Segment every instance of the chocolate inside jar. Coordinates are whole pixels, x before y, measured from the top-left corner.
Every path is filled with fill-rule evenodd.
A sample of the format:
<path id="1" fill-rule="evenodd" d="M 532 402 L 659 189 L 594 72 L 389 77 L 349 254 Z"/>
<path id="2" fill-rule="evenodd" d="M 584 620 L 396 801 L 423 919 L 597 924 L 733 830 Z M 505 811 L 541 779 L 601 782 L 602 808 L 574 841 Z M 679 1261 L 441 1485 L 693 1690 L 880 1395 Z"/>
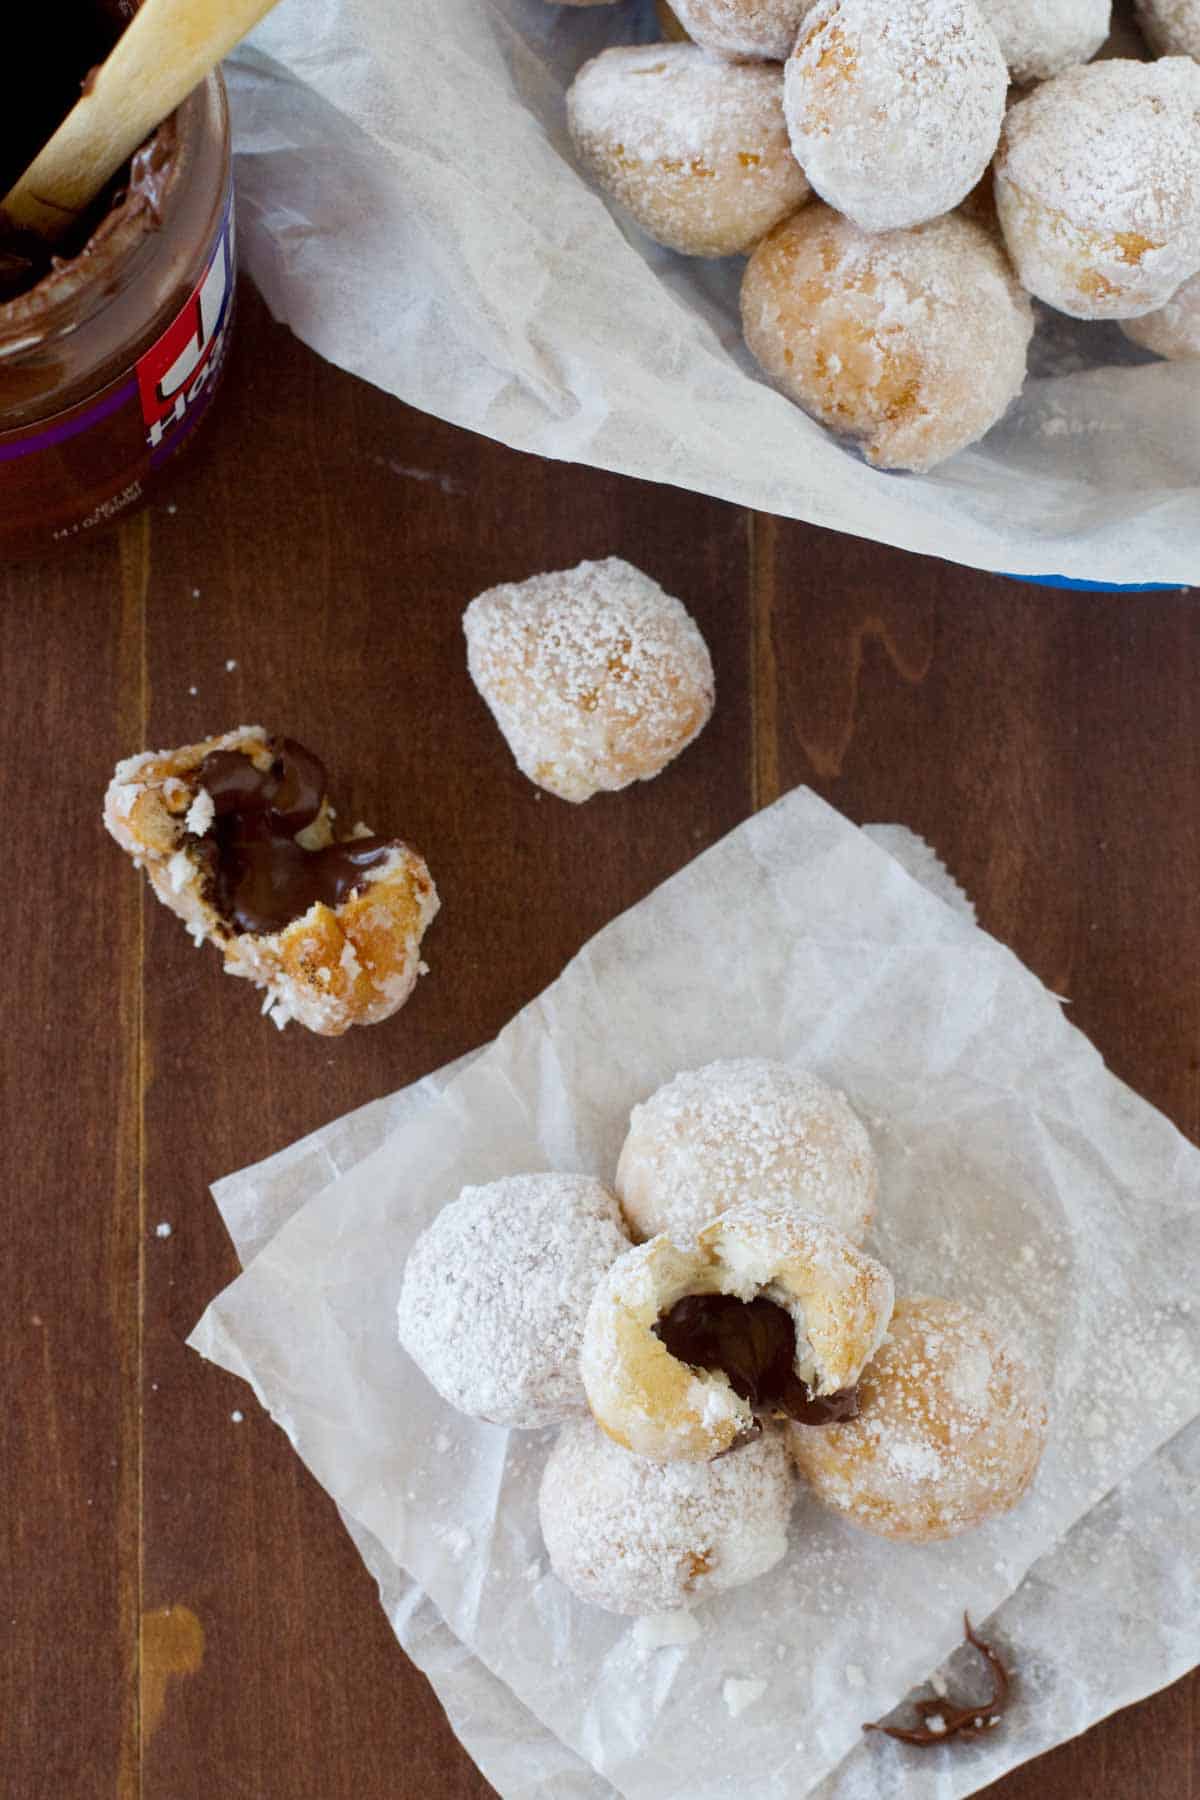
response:
<path id="1" fill-rule="evenodd" d="M 208 897 L 223 919 L 238 933 L 265 934 L 282 930 L 320 901 L 333 909 L 363 886 L 368 872 L 381 864 L 400 842 L 369 835 L 309 850 L 295 839 L 317 819 L 327 788 L 326 770 L 319 758 L 292 739 L 282 738 L 270 742 L 273 760 L 265 771 L 239 751 L 212 751 L 200 765 L 198 783 L 211 797 L 215 814 L 207 833 L 187 839 L 193 855 L 207 871 Z"/>
<path id="2" fill-rule="evenodd" d="M 825 1425 L 855 1418 L 859 1410 L 857 1389 L 847 1389 L 826 1397 L 817 1396 L 795 1372 L 795 1326 L 787 1311 L 762 1295 L 746 1303 L 731 1295 L 705 1294 L 684 1297 L 658 1320 L 653 1330 L 673 1357 L 698 1369 L 723 1371 L 737 1395 L 752 1406 L 757 1416 L 785 1415 L 805 1425 Z"/>
<path id="3" fill-rule="evenodd" d="M 136 0 L 50 0 L 49 4 L 16 7 L 6 25 L 10 35 L 6 66 L 11 77 L 0 127 L 0 199 L 8 192 L 74 106 L 95 68 L 104 61 L 137 8 Z M 80 254 L 99 225 L 141 187 L 146 177 L 146 147 L 119 173 L 68 234 L 53 250 L 37 237 L 11 228 L 0 213 L 0 304 L 24 294 L 54 268 Z"/>

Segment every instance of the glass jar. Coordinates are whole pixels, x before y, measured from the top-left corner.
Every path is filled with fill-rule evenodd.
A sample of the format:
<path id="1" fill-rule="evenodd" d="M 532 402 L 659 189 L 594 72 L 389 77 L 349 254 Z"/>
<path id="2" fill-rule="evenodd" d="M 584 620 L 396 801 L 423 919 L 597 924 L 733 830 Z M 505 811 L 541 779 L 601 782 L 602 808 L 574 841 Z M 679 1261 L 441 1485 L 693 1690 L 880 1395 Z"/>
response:
<path id="1" fill-rule="evenodd" d="M 134 158 L 126 198 L 109 211 L 78 256 L 57 263 L 31 290 L 0 306 L 0 557 L 35 554 L 69 543 L 141 506 L 151 497 L 163 469 L 204 419 L 221 376 L 233 321 L 235 258 L 228 109 L 223 80 L 216 71 L 179 108 Z"/>

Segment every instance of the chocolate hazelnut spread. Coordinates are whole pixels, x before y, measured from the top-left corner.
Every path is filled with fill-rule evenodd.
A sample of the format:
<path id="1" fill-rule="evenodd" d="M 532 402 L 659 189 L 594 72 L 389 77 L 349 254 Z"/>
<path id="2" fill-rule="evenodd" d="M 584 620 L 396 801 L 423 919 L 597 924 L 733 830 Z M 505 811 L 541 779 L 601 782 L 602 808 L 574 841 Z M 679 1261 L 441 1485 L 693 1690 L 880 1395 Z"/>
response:
<path id="1" fill-rule="evenodd" d="M 795 1372 L 795 1327 L 789 1313 L 762 1295 L 747 1303 L 731 1295 L 704 1294 L 683 1297 L 655 1324 L 654 1331 L 672 1356 L 694 1367 L 724 1372 L 736 1394 L 761 1414 L 784 1414 L 806 1425 L 826 1425 L 858 1416 L 857 1389 L 844 1390 L 830 1396 L 816 1396 Z"/>
<path id="2" fill-rule="evenodd" d="M 968 1615 L 964 1614 L 965 1638 L 985 1660 L 990 1672 L 992 1692 L 985 1702 L 961 1704 L 946 1697 L 935 1697 L 914 1702 L 914 1709 L 921 1722 L 917 1727 L 900 1727 L 877 1721 L 863 1723 L 862 1730 L 881 1733 L 901 1742 L 919 1747 L 928 1747 L 955 1739 L 972 1739 L 993 1731 L 1001 1724 L 1002 1716 L 1011 1696 L 1011 1673 L 994 1648 L 976 1635 Z"/>
<path id="3" fill-rule="evenodd" d="M 220 73 L 210 76 L 150 138 L 97 204 L 78 236 L 50 257 L 39 243 L 12 234 L 0 244 L 0 557 L 45 552 L 99 528 L 148 500 L 168 465 L 206 415 L 223 370 L 234 316 L 234 239 L 228 120 Z M 30 88 L 0 127 L 0 195 L 7 190 L 71 106 L 83 82 L 137 8 L 128 0 L 59 0 L 56 7 L 19 9 L 25 54 L 20 60 Z M 66 45 L 59 69 L 46 72 L 47 48 Z"/>
<path id="4" fill-rule="evenodd" d="M 200 763 L 199 784 L 213 800 L 214 820 L 207 834 L 188 839 L 193 856 L 207 868 L 210 900 L 231 928 L 240 933 L 260 934 L 280 931 L 319 902 L 334 908 L 362 887 L 369 871 L 383 863 L 399 842 L 368 835 L 308 850 L 295 838 L 317 820 L 327 790 L 326 771 L 320 760 L 296 741 L 284 738 L 271 741 L 273 761 L 265 771 L 240 751 L 213 751 Z"/>
<path id="5" fill-rule="evenodd" d="M 131 1 L 104 5 L 103 0 L 58 0 L 54 7 L 19 7 L 9 26 L 16 39 L 5 66 L 20 73 L 9 85 L 0 133 L 0 197 L 4 196 L 56 130 L 90 82 L 96 66 L 105 59 L 135 9 Z M 126 169 L 110 185 L 55 255 L 39 238 L 10 228 L 0 213 L 0 304 L 24 293 L 59 264 L 80 253 L 101 221 L 136 188 L 141 172 Z M 55 30 L 47 30 L 47 15 L 52 14 Z"/>

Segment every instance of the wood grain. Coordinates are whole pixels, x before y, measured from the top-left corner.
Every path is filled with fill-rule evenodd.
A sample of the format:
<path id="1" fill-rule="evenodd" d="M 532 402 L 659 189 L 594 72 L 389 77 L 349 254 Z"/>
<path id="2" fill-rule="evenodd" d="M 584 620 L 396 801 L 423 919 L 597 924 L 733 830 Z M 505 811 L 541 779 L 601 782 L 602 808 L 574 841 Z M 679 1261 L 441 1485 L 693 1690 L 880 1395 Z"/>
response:
<path id="1" fill-rule="evenodd" d="M 5 805 L 12 874 L 0 897 L 17 1018 L 1 1049 L 8 1105 L 2 1459 L 8 1487 L 1 1657 L 0 1791 L 33 1800 L 115 1795 L 129 1800 L 475 1800 L 491 1791 L 458 1746 L 427 1685 L 401 1655 L 334 1510 L 242 1385 L 193 1357 L 182 1340 L 236 1264 L 206 1184 L 486 1039 L 553 978 L 586 937 L 754 809 L 806 780 L 855 819 L 900 819 L 929 836 L 978 900 L 982 919 L 1057 989 L 1118 1072 L 1200 1137 L 1200 824 L 1197 820 L 1200 611 L 1173 595 L 1125 601 L 1047 593 L 756 516 L 687 494 L 523 457 L 412 412 L 304 353 L 247 291 L 227 396 L 167 503 L 61 564 L 0 571 Z M 99 795 L 118 754 L 184 741 L 246 721 L 290 730 L 327 756 L 346 811 L 408 836 L 430 857 L 445 906 L 426 944 L 432 973 L 398 1021 L 330 1043 L 266 1025 L 250 988 L 224 979 L 145 892 L 98 827 Z M 714 651 L 720 705 L 710 730 L 657 782 L 574 810 L 537 793 L 514 769 L 465 674 L 459 617 L 467 598 L 494 581 L 611 552 L 630 556 L 690 602 Z M 1071 1800 L 1098 1790 L 1129 1800 L 1185 1800 L 1200 1788 L 1194 1678 L 998 1784 L 999 1800 Z"/>

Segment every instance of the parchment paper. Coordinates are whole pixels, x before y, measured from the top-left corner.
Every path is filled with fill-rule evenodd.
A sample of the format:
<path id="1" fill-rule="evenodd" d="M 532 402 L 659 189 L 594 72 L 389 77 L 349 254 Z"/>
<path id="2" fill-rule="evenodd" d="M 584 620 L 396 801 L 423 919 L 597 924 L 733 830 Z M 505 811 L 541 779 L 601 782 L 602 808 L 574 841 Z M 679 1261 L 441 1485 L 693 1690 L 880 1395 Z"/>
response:
<path id="1" fill-rule="evenodd" d="M 292 1218 L 206 1316 L 196 1340 L 206 1353 L 246 1373 L 340 1505 L 427 1591 L 447 1624 L 552 1732 L 628 1795 L 712 1796 L 747 1783 L 759 1795 L 810 1793 L 859 1742 L 860 1720 L 884 1712 L 951 1649 L 963 1604 L 984 1619 L 1077 1517 L 1194 1415 L 1200 1402 L 1200 1326 L 1190 1312 L 1200 1155 L 1114 1079 L 1037 982 L 1003 949 L 918 886 L 851 827 L 802 790 L 745 825 L 593 941 L 553 987 L 378 1151 Z M 1015 1515 L 951 1546 L 905 1551 L 868 1539 L 803 1503 L 786 1572 L 705 1609 L 697 1643 L 646 1656 L 636 1631 L 575 1604 L 545 1570 L 533 1507 L 544 1443 L 469 1424 L 440 1404 L 394 1344 L 393 1306 L 405 1249 L 426 1218 L 466 1180 L 547 1164 L 611 1172 L 628 1105 L 675 1069 L 717 1054 L 789 1054 L 837 1079 L 872 1123 L 888 1198 L 877 1245 L 905 1288 L 951 1291 L 1019 1324 L 1054 1383 L 1056 1428 L 1034 1495 Z M 722 1699 L 728 1677 L 766 1682 L 764 1699 L 732 1721 Z"/>
<path id="2" fill-rule="evenodd" d="M 707 263 L 665 252 L 612 212 L 575 169 L 565 129 L 563 94 L 578 67 L 607 43 L 657 38 L 651 0 L 585 8 L 512 0 L 285 0 L 230 65 L 238 157 L 239 229 L 244 258 L 273 311 L 324 356 L 425 410 L 523 449 L 631 473 L 989 569 L 1131 583 L 1200 581 L 1200 365 L 1163 365 L 1130 346 L 1116 327 L 1052 321 L 1022 402 L 985 441 L 923 478 L 874 472 L 763 383 L 740 340 L 736 310 L 742 260 Z"/>

